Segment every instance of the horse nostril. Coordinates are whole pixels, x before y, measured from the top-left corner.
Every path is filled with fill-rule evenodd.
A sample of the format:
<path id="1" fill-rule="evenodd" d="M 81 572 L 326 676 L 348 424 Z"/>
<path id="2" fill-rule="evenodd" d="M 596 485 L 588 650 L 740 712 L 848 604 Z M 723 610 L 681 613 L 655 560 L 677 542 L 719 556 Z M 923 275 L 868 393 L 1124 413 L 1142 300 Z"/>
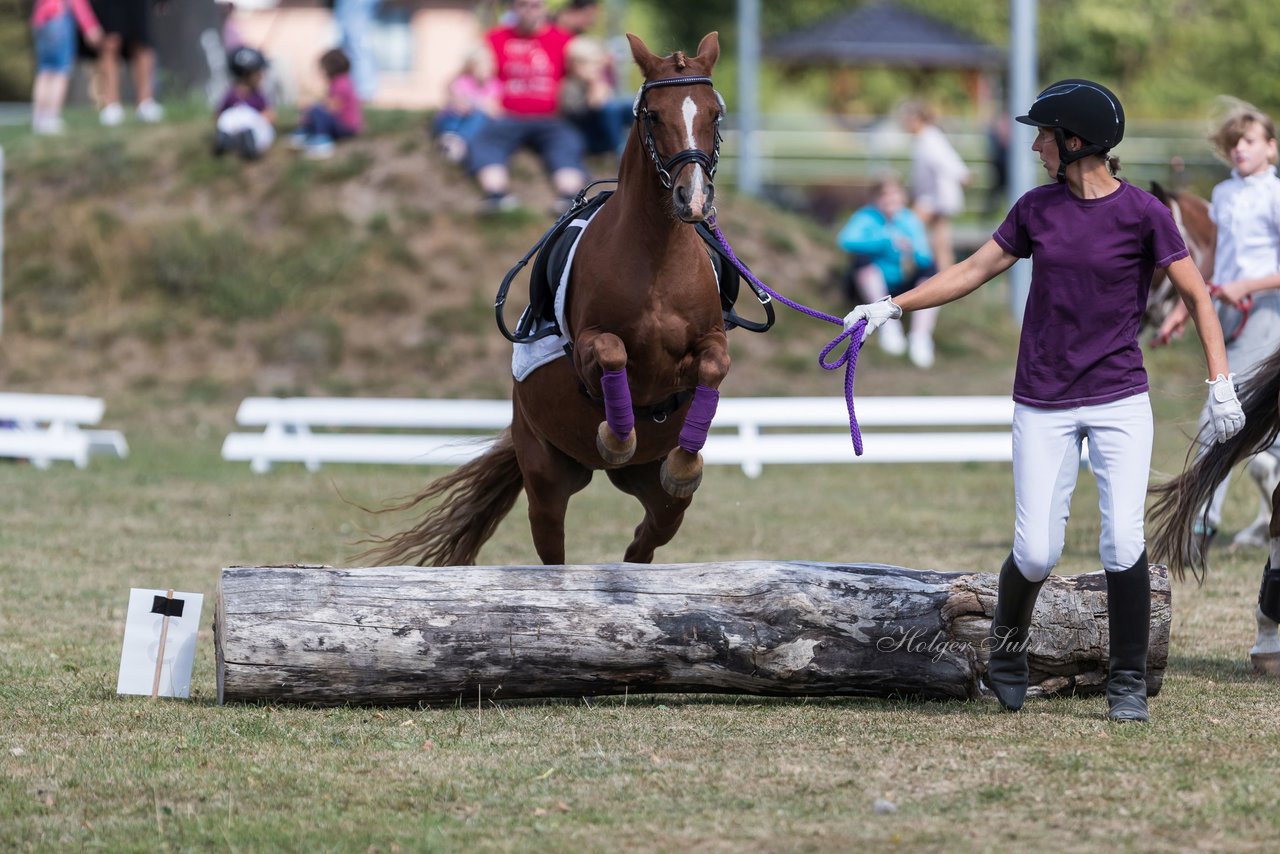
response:
<path id="1" fill-rule="evenodd" d="M 676 200 L 679 205 L 686 207 L 690 204 L 690 194 L 688 188 L 682 185 L 677 185 L 674 190 L 674 195 Z"/>

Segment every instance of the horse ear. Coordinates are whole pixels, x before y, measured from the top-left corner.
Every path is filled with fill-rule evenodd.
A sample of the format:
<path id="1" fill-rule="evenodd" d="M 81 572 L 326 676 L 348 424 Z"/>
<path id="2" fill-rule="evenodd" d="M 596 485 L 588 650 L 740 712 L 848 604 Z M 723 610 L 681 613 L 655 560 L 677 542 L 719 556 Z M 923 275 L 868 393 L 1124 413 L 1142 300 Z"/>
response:
<path id="1" fill-rule="evenodd" d="M 696 60 L 706 62 L 708 74 L 718 59 L 719 54 L 718 31 L 713 31 L 704 36 L 699 45 Z"/>
<path id="2" fill-rule="evenodd" d="M 630 44 L 633 57 L 637 65 L 646 79 L 650 78 L 661 62 L 661 58 L 653 54 L 639 37 L 628 32 L 626 36 Z"/>

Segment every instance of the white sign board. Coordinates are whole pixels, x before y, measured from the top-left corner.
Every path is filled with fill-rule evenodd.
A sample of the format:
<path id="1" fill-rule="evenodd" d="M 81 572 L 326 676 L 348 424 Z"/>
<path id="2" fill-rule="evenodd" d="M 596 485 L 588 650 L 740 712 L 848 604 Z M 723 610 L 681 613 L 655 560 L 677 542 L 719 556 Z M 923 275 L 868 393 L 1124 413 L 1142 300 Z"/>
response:
<path id="1" fill-rule="evenodd" d="M 117 693 L 185 698 L 189 696 L 203 594 L 133 588 L 130 595 L 117 688 Z"/>

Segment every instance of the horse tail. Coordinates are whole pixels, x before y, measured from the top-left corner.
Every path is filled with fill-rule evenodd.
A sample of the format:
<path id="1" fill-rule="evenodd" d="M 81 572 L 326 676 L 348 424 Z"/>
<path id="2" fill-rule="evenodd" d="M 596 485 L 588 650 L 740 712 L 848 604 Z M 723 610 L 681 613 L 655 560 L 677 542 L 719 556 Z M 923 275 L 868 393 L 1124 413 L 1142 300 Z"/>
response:
<path id="1" fill-rule="evenodd" d="M 1270 447 L 1280 433 L 1280 421 L 1277 416 L 1280 399 L 1280 350 L 1252 371 L 1242 390 L 1241 405 L 1247 420 L 1242 430 L 1228 441 L 1209 445 L 1196 457 L 1197 450 L 1201 448 L 1199 438 L 1192 443 L 1184 471 L 1175 478 L 1152 487 L 1149 491 L 1156 499 L 1151 509 L 1153 533 L 1149 543 L 1152 557 L 1165 562 L 1176 578 L 1182 581 L 1188 566 L 1199 583 L 1203 583 L 1207 569 L 1204 552 L 1198 545 L 1194 527 L 1198 515 L 1237 463 Z"/>
<path id="2" fill-rule="evenodd" d="M 511 509 L 523 488 L 523 481 L 510 431 L 508 427 L 497 438 L 488 451 L 428 484 L 422 491 L 398 504 L 375 511 L 381 513 L 408 510 L 432 499 L 442 499 L 410 529 L 388 537 L 372 536 L 366 541 L 380 544 L 356 556 L 373 558 L 383 565 L 395 565 L 406 562 L 421 566 L 457 566 L 474 564 L 479 552 Z"/>

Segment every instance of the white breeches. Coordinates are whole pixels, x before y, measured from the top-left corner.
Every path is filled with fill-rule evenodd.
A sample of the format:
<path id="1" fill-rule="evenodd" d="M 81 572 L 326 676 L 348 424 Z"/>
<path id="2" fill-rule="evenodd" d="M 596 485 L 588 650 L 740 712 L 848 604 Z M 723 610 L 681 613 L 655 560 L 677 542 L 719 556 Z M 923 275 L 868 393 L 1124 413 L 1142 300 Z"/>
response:
<path id="1" fill-rule="evenodd" d="M 1105 571 L 1119 571 L 1131 568 L 1145 548 L 1144 514 L 1153 438 L 1153 421 L 1147 392 L 1111 403 L 1067 409 L 1043 409 L 1016 403 L 1013 422 L 1013 468 L 1016 511 L 1013 556 L 1017 567 L 1030 582 L 1041 581 L 1049 575 L 1061 557 L 1072 495 L 1079 476 L 1082 439 L 1088 438 L 1089 461 L 1097 481 L 1101 519 L 1100 558 Z"/>

